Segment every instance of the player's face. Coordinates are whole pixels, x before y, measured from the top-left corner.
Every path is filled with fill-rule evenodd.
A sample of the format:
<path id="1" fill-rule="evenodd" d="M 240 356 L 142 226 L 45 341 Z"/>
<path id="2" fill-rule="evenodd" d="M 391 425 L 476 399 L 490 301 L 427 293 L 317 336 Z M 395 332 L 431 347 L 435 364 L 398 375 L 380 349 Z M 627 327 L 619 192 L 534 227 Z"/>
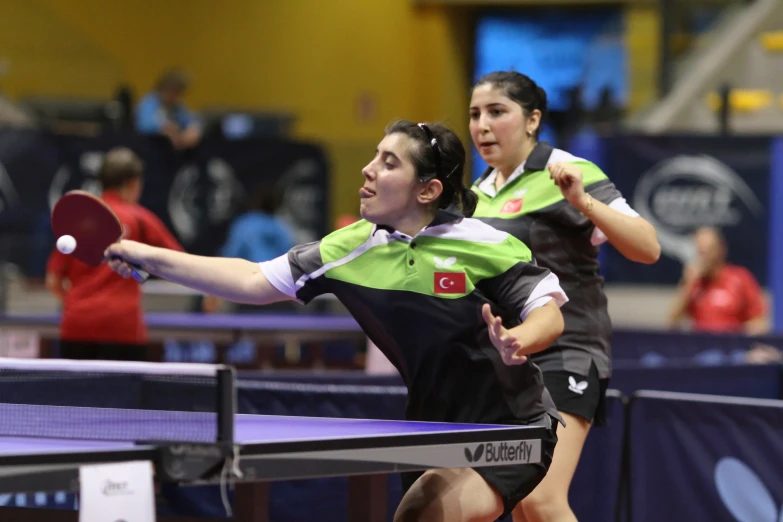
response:
<path id="1" fill-rule="evenodd" d="M 535 111 L 530 117 L 526 117 L 522 108 L 517 102 L 509 98 L 500 90 L 489 84 L 483 84 L 476 87 L 473 92 L 469 108 L 470 120 L 469 128 L 474 145 L 485 162 L 494 168 L 515 167 L 521 163 L 525 142 L 529 139 L 526 132 L 534 133 L 538 126 L 539 111 Z"/>
<path id="2" fill-rule="evenodd" d="M 712 231 L 708 229 L 700 229 L 694 235 L 694 242 L 699 258 L 705 269 L 711 269 L 720 264 L 723 260 L 725 254 L 723 246 L 718 236 Z"/>
<path id="3" fill-rule="evenodd" d="M 172 88 L 167 88 L 162 91 L 161 96 L 161 100 L 164 105 L 173 105 L 181 103 L 183 99 L 184 95 L 184 91 L 178 89 Z"/>
<path id="4" fill-rule="evenodd" d="M 414 165 L 410 155 L 411 148 L 416 146 L 415 142 L 403 134 L 397 133 L 385 136 L 378 146 L 374 158 L 362 171 L 365 180 L 360 192 L 360 211 L 362 218 L 376 224 L 385 224 L 393 227 L 417 211 L 421 205 L 418 199 L 422 184 L 416 178 Z"/>

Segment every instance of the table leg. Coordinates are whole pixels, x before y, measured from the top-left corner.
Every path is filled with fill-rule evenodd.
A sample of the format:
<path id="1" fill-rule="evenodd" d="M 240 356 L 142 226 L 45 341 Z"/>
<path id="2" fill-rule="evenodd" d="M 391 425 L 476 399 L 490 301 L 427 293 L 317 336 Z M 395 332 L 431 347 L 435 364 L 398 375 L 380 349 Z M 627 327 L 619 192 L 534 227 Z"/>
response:
<path id="1" fill-rule="evenodd" d="M 383 474 L 371 475 L 352 476 L 348 478 L 348 522 L 387 522 L 387 475 Z"/>
<path id="2" fill-rule="evenodd" d="M 148 344 L 148 356 L 147 360 L 150 362 L 164 362 L 165 358 L 165 351 L 164 346 L 162 342 L 152 342 Z"/>
<path id="3" fill-rule="evenodd" d="M 47 338 L 41 338 L 40 343 L 40 349 L 39 358 L 45 359 L 54 358 L 57 354 L 55 353 L 56 351 L 54 344 L 55 344 L 55 340 Z"/>
<path id="4" fill-rule="evenodd" d="M 234 519 L 238 522 L 269 522 L 269 487 L 268 483 L 262 482 L 236 483 L 234 510 Z"/>
<path id="5" fill-rule="evenodd" d="M 274 360 L 275 345 L 271 345 L 263 343 L 257 343 L 256 346 L 257 360 L 256 367 L 259 369 L 266 370 L 273 369 L 275 365 Z"/>
<path id="6" fill-rule="evenodd" d="M 313 369 L 321 370 L 326 368 L 326 364 L 324 352 L 325 351 L 322 343 L 313 343 L 309 345 L 310 359 L 310 368 Z"/>

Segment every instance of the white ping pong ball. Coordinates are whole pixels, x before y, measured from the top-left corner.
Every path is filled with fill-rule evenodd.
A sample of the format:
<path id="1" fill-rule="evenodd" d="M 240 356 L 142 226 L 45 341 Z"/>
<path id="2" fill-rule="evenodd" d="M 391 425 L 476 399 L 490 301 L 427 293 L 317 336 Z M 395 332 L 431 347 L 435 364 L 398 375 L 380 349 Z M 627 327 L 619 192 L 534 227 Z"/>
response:
<path id="1" fill-rule="evenodd" d="M 70 235 L 63 235 L 58 239 L 56 244 L 57 248 L 61 253 L 66 254 L 71 254 L 75 250 L 76 246 L 76 242 L 75 238 Z"/>

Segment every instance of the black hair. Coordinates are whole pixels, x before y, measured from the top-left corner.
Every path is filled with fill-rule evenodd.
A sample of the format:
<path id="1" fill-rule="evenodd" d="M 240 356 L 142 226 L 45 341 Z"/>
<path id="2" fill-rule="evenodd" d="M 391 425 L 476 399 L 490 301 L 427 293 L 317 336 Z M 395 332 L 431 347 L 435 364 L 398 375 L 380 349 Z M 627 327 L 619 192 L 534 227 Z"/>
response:
<path id="1" fill-rule="evenodd" d="M 427 181 L 438 178 L 443 185 L 443 191 L 438 200 L 438 208 L 446 208 L 453 204 L 459 208 L 464 216 L 472 217 L 479 197 L 463 182 L 466 153 L 462 142 L 455 133 L 443 125 L 436 123 L 415 123 L 405 120 L 399 120 L 388 126 L 385 131 L 387 135 L 401 133 L 415 141 L 419 145 L 410 152 L 417 178 L 421 181 Z"/>
<path id="2" fill-rule="evenodd" d="M 263 183 L 256 186 L 252 192 L 249 204 L 250 209 L 262 212 L 271 215 L 275 214 L 281 205 L 283 200 L 281 191 L 277 185 L 272 183 Z"/>
<path id="3" fill-rule="evenodd" d="M 473 89 L 481 85 L 488 84 L 497 89 L 501 90 L 506 96 L 519 104 L 522 108 L 525 115 L 528 116 L 537 109 L 541 112 L 541 121 L 535 133 L 535 138 L 538 139 L 547 111 L 547 93 L 529 77 L 521 73 L 513 71 L 496 71 L 483 76 L 474 85 Z"/>

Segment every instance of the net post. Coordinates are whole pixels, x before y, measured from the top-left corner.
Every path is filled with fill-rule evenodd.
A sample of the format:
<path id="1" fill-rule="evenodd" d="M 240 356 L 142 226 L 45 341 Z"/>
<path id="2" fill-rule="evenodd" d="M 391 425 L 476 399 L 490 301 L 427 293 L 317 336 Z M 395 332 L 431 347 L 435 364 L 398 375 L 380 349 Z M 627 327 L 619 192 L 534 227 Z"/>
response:
<path id="1" fill-rule="evenodd" d="M 234 444 L 234 420 L 237 407 L 237 403 L 235 379 L 235 369 L 230 366 L 224 366 L 217 370 L 217 420 L 218 424 L 217 429 L 217 441 L 221 443 Z"/>

